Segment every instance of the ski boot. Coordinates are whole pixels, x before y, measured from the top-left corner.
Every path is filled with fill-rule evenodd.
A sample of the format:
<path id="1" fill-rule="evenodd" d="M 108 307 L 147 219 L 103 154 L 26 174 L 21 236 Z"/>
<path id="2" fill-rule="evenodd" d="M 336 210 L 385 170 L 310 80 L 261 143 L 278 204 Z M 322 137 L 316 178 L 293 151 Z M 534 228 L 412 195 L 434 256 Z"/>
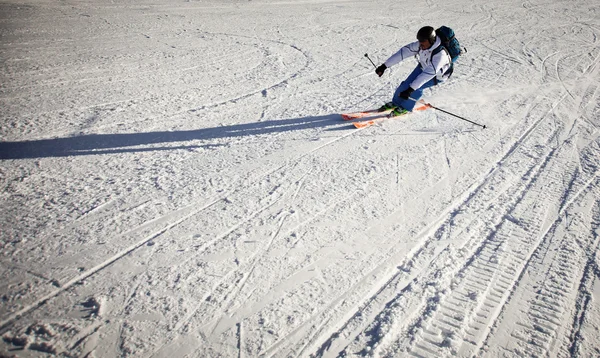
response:
<path id="1" fill-rule="evenodd" d="M 378 112 L 384 112 L 389 110 L 393 110 L 397 108 L 398 107 L 391 102 L 389 102 L 385 104 L 378 109 Z"/>
<path id="2" fill-rule="evenodd" d="M 390 117 L 395 117 L 403 115 L 409 113 L 409 111 L 401 107 L 397 107 L 390 113 Z"/>

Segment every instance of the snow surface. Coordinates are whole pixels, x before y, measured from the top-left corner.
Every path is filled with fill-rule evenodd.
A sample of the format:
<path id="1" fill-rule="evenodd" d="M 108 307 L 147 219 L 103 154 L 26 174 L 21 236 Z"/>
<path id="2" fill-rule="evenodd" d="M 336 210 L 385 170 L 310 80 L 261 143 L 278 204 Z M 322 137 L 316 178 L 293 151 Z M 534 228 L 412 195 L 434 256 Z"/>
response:
<path id="1" fill-rule="evenodd" d="M 382 356 L 590 357 L 600 355 L 600 175 L 600 4 L 597 0 L 419 1 L 297 0 L 268 1 L 66 0 L 0 0 L 0 113 L 1 255 L 0 351 L 3 356 L 128 357 L 291 357 Z M 451 25 L 468 51 L 460 60 L 451 81 L 426 93 L 426 101 L 489 127 L 485 130 L 440 112 L 428 110 L 359 130 L 340 119 L 339 113 L 380 106 L 416 64 L 410 59 L 377 78 L 365 52 L 378 64 L 413 38 L 422 25 Z"/>

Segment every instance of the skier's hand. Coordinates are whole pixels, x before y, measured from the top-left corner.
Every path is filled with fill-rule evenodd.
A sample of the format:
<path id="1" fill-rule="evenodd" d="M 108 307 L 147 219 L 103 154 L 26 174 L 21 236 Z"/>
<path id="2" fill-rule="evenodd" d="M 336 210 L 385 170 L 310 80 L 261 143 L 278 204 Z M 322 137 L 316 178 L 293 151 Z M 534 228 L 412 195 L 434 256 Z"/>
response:
<path id="1" fill-rule="evenodd" d="M 384 64 L 383 64 L 378 67 L 377 67 L 375 71 L 378 76 L 381 77 L 384 73 L 387 68 L 388 67 Z"/>
<path id="2" fill-rule="evenodd" d="M 414 88 L 413 90 L 410 86 L 409 88 L 401 92 L 399 95 L 402 99 L 408 100 L 413 92 L 414 92 Z"/>

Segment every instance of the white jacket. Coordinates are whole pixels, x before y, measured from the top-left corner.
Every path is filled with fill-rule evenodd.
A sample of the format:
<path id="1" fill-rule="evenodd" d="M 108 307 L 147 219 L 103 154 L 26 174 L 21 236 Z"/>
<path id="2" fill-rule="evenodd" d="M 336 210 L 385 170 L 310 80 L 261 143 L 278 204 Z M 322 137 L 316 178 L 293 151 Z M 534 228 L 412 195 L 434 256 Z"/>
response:
<path id="1" fill-rule="evenodd" d="M 441 81 L 446 79 L 450 76 L 446 72 L 452 64 L 450 56 L 447 51 L 442 50 L 432 57 L 432 52 L 441 45 L 441 41 L 438 36 L 435 43 L 428 50 L 421 50 L 418 40 L 403 47 L 396 53 L 389 58 L 385 63 L 388 68 L 399 63 L 409 57 L 415 56 L 420 64 L 422 71 L 410 85 L 410 88 L 417 89 L 435 77 Z"/>

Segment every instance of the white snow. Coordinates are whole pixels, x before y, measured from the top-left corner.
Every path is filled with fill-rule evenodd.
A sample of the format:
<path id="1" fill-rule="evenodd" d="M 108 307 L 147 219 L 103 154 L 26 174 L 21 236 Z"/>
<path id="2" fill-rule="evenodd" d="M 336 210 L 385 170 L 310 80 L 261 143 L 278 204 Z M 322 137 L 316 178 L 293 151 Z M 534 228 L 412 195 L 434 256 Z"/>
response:
<path id="1" fill-rule="evenodd" d="M 594 0 L 510 1 L 206 0 L 79 1 L 75 0 L 1 0 L 0 5 L 0 201 L 0 355 L 27 357 L 50 355 L 76 357 L 304 357 L 371 356 L 375 357 L 512 356 L 587 357 L 600 355 L 600 73 L 600 3 Z M 462 56 L 450 81 L 426 93 L 425 101 L 488 127 L 484 129 L 433 109 L 358 130 L 341 119 L 339 113 L 381 106 L 416 64 L 408 60 L 377 77 L 366 53 L 379 65 L 425 26 L 450 25 L 469 52 Z"/>

